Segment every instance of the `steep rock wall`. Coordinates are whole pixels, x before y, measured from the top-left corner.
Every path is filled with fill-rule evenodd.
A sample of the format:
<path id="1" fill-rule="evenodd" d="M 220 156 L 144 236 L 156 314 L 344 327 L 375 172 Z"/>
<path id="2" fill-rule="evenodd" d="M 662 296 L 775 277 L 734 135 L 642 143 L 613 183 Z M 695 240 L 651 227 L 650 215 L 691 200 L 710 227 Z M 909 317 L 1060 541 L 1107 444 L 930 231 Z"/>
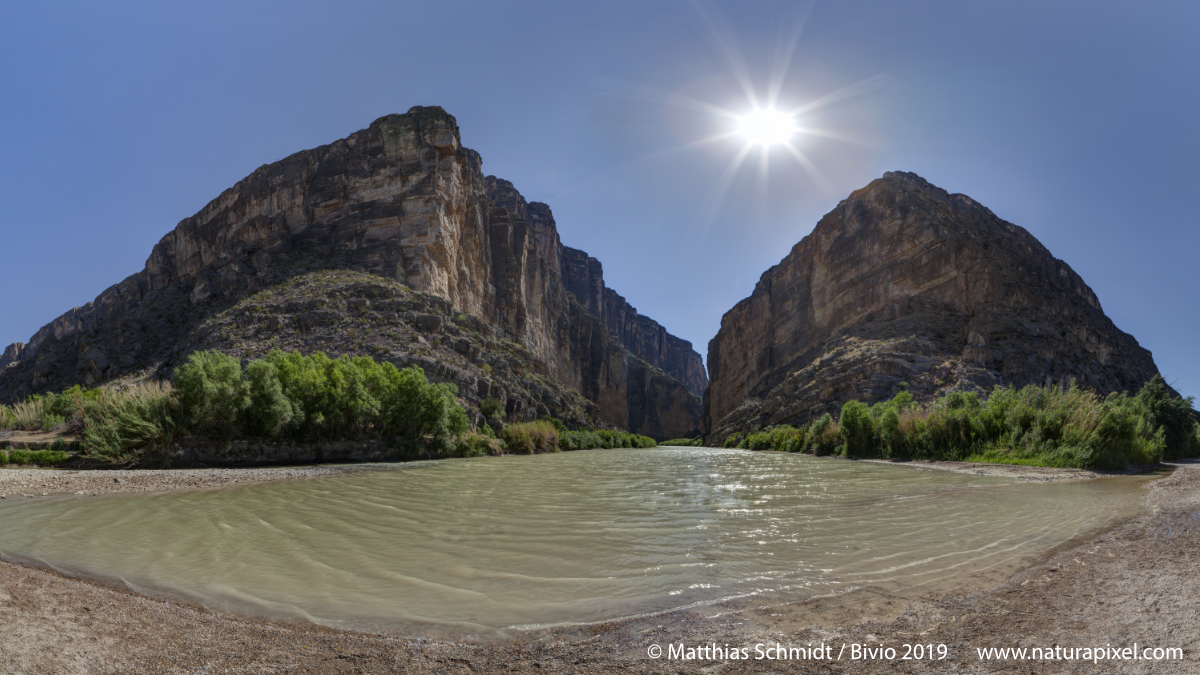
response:
<path id="1" fill-rule="evenodd" d="M 672 335 L 654 320 L 641 314 L 620 295 L 605 285 L 602 263 L 581 250 L 560 246 L 560 276 L 566 288 L 587 311 L 602 319 L 610 334 L 634 354 L 684 384 L 690 392 L 701 397 L 709 384 L 703 363 L 690 342 Z"/>
<path id="2" fill-rule="evenodd" d="M 456 120 L 438 107 L 417 107 L 402 115 L 389 115 L 344 139 L 264 165 L 178 225 L 155 246 L 143 270 L 104 291 L 93 303 L 71 310 L 37 332 L 28 344 L 11 346 L 1 358 L 0 397 L 10 398 L 80 382 L 97 383 L 154 365 L 162 375 L 182 359 L 181 340 L 216 309 L 229 306 L 252 289 L 266 287 L 314 269 L 349 268 L 397 280 L 411 288 L 445 298 L 454 309 L 497 324 L 547 367 L 550 376 L 594 400 L 604 421 L 636 431 L 658 429 L 658 437 L 681 435 L 702 426 L 699 398 L 687 405 L 676 403 L 685 386 L 669 376 L 654 388 L 628 377 L 630 354 L 609 334 L 600 318 L 571 300 L 560 279 L 562 247 L 548 206 L 527 203 L 508 182 L 483 175 L 480 155 L 462 146 Z M 628 386 L 648 387 L 646 397 L 631 396 Z M 629 410 L 634 399 L 644 408 Z"/>
<path id="3" fill-rule="evenodd" d="M 846 399 L 876 400 L 894 395 L 903 381 L 923 400 L 949 389 L 987 389 L 996 384 L 1020 385 L 1072 378 L 1099 391 L 1134 391 L 1157 372 L 1150 353 L 1106 318 L 1094 293 L 1068 265 L 1057 259 L 1026 230 L 1003 220 L 965 195 L 948 193 L 912 173 L 890 172 L 840 203 L 778 264 L 763 274 L 753 293 L 724 315 L 720 329 L 709 345 L 710 387 L 704 403 L 716 437 L 762 424 L 803 422 L 825 412 L 836 412 Z"/>

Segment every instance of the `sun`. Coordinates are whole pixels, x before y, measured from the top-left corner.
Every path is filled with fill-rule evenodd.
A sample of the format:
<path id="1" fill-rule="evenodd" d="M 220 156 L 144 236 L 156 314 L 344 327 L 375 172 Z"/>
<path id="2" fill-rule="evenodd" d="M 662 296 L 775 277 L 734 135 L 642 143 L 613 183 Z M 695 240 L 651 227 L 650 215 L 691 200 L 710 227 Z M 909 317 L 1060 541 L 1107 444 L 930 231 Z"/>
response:
<path id="1" fill-rule="evenodd" d="M 769 108 L 755 110 L 739 118 L 738 123 L 738 133 L 744 137 L 749 145 L 760 145 L 764 148 L 787 143 L 798 130 L 795 119 L 792 115 Z"/>

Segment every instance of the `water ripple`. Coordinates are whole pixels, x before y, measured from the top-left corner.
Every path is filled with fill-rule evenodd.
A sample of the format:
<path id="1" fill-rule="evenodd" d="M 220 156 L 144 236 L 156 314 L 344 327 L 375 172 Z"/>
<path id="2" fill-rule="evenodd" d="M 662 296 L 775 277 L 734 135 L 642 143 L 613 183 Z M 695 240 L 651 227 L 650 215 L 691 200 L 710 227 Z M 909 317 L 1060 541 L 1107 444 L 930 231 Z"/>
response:
<path id="1" fill-rule="evenodd" d="M 661 448 L 438 462 L 305 480 L 182 493 L 63 500 L 0 507 L 0 551 L 68 570 L 122 580 L 141 591 L 181 596 L 218 610 L 236 610 L 344 625 L 385 627 L 424 622 L 475 630 L 594 622 L 749 596 L 778 596 L 795 599 L 852 587 L 882 588 L 901 593 L 926 586 L 950 590 L 983 570 L 1005 568 L 1133 511 L 1142 479 L 1128 478 L 1065 484 L 1023 484 L 1008 480 L 792 455 L 715 449 Z"/>

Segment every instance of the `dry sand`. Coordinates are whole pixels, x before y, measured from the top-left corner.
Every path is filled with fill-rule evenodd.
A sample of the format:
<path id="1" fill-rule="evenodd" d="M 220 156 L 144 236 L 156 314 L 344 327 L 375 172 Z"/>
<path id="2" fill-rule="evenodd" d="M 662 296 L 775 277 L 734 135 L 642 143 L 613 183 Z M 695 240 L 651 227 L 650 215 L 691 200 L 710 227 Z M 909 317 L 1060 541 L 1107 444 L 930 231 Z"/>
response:
<path id="1" fill-rule="evenodd" d="M 528 636 L 493 645 L 468 645 L 392 636 L 343 633 L 309 625 L 289 625 L 223 616 L 30 567 L 0 562 L 0 672 L 7 673 L 761 673 L 791 672 L 806 673 L 1200 673 L 1200 589 L 1194 557 L 1200 543 L 1200 464 L 1181 463 L 1173 473 L 1149 486 L 1144 514 L 1054 552 L 1000 584 L 968 595 L 914 599 L 877 596 L 869 607 L 841 598 L 702 616 L 692 611 L 577 629 L 568 634 Z M 40 485 L 34 491 L 65 493 L 221 485 L 233 480 L 270 480 L 340 469 L 318 468 L 147 472 L 62 472 L 0 469 L 0 488 Z M 980 661 L 977 648 L 1030 646 L 1051 647 L 1131 646 L 1135 641 L 1142 647 L 1182 647 L 1183 661 Z M 837 655 L 842 644 L 893 647 L 901 657 L 905 644 L 947 645 L 945 660 L 849 659 L 853 648 L 848 645 L 840 660 L 753 660 L 755 643 L 801 647 L 824 643 Z M 708 658 L 684 661 L 646 655 L 650 645 L 711 645 L 746 648 L 751 660 Z"/>

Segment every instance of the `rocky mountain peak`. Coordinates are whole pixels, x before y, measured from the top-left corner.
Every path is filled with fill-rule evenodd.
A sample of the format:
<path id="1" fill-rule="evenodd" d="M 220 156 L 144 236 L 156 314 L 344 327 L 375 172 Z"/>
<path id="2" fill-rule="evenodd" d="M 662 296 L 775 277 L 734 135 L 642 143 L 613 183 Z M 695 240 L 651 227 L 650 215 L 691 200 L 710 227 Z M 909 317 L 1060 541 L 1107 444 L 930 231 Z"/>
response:
<path id="1" fill-rule="evenodd" d="M 1157 372 L 1150 354 L 1106 317 L 1092 289 L 1064 262 L 1056 258 L 1025 229 L 1003 220 L 967 195 L 951 194 L 912 172 L 887 172 L 837 205 L 781 262 L 764 273 L 753 292 L 723 317 L 721 329 L 710 343 L 708 413 L 720 436 L 747 425 L 804 421 L 839 408 L 848 399 L 871 401 L 894 396 L 903 382 L 916 397 L 927 399 L 950 389 L 988 390 L 995 384 L 1020 385 L 1072 378 L 1101 392 L 1135 390 Z"/>
<path id="2" fill-rule="evenodd" d="M 676 338 L 630 308 L 614 328 L 567 293 L 561 277 L 563 247 L 549 206 L 527 202 L 510 182 L 482 174 L 480 155 L 462 146 L 457 120 L 438 106 L 416 106 L 404 114 L 387 115 L 345 138 L 260 167 L 179 224 L 153 247 L 145 268 L 43 328 L 25 345 L 13 345 L 0 358 L 0 401 L 80 383 L 91 385 L 116 379 L 166 375 L 199 344 L 243 355 L 272 342 L 315 347 L 333 340 L 340 320 L 352 338 L 334 341 L 345 350 L 373 350 L 403 365 L 420 357 L 433 378 L 456 383 L 469 406 L 499 391 L 512 402 L 510 413 L 531 416 L 554 414 L 569 399 L 553 387 L 567 387 L 588 397 L 602 422 L 660 438 L 683 435 L 701 428 L 701 400 L 693 391 L 701 357 L 663 347 Z M 299 279 L 308 280 L 319 270 L 344 270 L 383 278 L 448 303 L 438 320 L 387 306 L 355 318 L 365 304 L 346 305 L 317 326 L 306 320 L 304 289 L 315 284 L 302 282 L 293 300 L 265 311 L 261 302 L 248 305 L 237 320 L 256 324 L 252 340 L 244 325 L 211 336 L 215 320 L 250 295 Z M 511 351 L 504 339 L 520 345 L 520 358 L 477 352 L 468 333 L 458 345 L 464 350 L 428 363 L 431 350 L 442 346 L 404 328 L 414 322 L 440 325 L 462 313 L 487 324 L 492 347 Z M 624 323 L 642 326 L 644 330 L 619 330 Z M 397 342 L 399 335 L 412 335 L 414 343 Z M 522 372 L 502 382 L 500 372 Z M 326 292 L 344 294 L 347 290 L 330 285 Z"/>

